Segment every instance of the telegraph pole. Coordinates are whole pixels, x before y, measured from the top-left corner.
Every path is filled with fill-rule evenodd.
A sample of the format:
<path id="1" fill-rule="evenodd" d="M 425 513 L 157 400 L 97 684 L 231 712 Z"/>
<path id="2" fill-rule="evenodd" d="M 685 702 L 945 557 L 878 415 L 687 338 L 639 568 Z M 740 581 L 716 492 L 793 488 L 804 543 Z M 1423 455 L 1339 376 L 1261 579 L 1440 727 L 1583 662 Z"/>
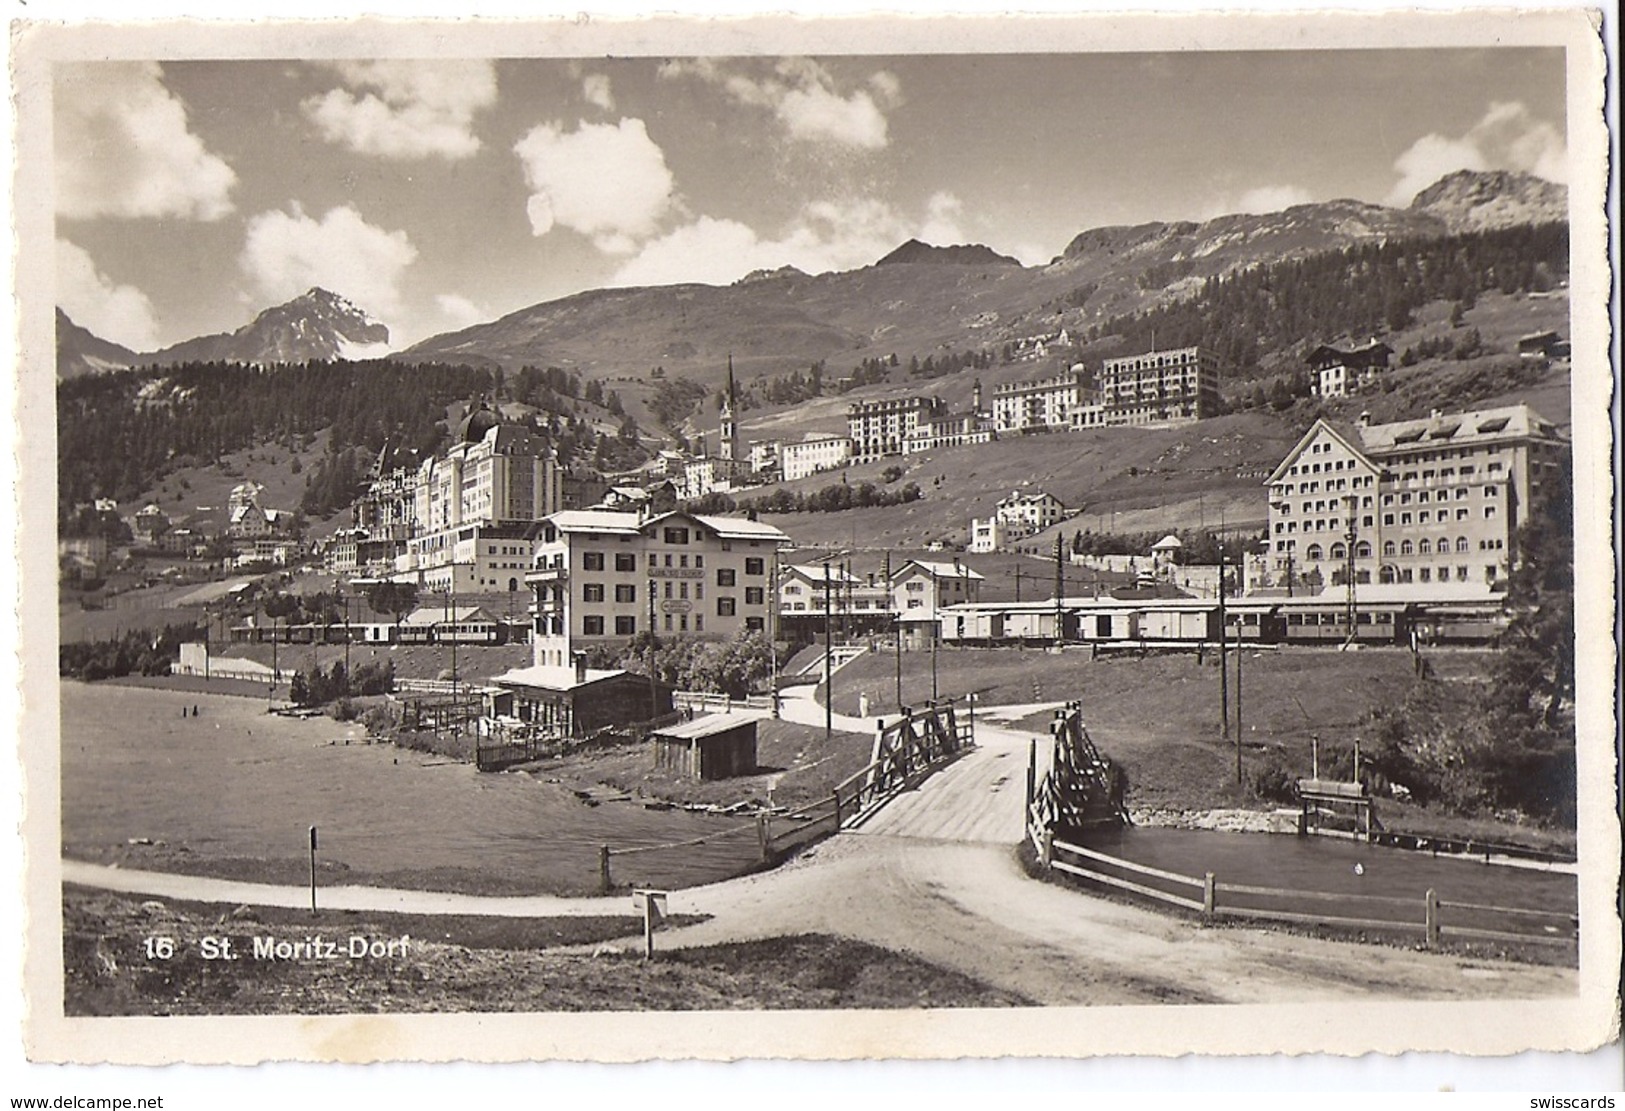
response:
<path id="1" fill-rule="evenodd" d="M 885 552 L 884 573 L 888 597 L 887 604 L 894 647 L 894 668 L 895 696 L 898 707 L 902 708 L 902 676 L 900 619 L 891 590 L 891 554 L 888 548 Z"/>
<path id="2" fill-rule="evenodd" d="M 1347 599 L 1348 643 L 1353 644 L 1356 638 L 1357 605 L 1355 576 L 1356 572 L 1355 546 L 1357 538 L 1357 521 L 1358 497 L 1349 494 L 1346 499 L 1348 518 L 1348 526 L 1346 536 L 1347 551 L 1346 555 Z"/>
<path id="3" fill-rule="evenodd" d="M 655 625 L 656 621 L 656 581 L 651 577 L 648 581 L 648 617 L 649 627 L 647 668 L 649 677 L 650 721 L 659 716 L 656 680 L 656 656 L 657 642 Z"/>
<path id="4" fill-rule="evenodd" d="M 1062 544 L 1061 534 L 1058 529 L 1055 539 L 1055 642 L 1058 650 L 1064 646 L 1063 611 L 1062 597 L 1064 584 L 1063 579 Z"/>
<path id="5" fill-rule="evenodd" d="M 1227 650 L 1228 639 L 1226 609 L 1225 554 L 1222 540 L 1218 546 L 1219 555 L 1218 566 L 1219 581 L 1218 587 L 1220 632 L 1219 645 L 1221 680 L 1221 722 L 1223 739 L 1230 740 L 1229 701 Z M 1239 761 L 1239 739 L 1237 749 Z"/>
<path id="6" fill-rule="evenodd" d="M 826 700 L 826 719 L 825 738 L 826 742 L 831 739 L 833 728 L 832 646 L 831 631 L 832 624 L 830 564 L 827 558 L 823 562 L 825 620 L 824 624 L 825 644 L 824 672 Z"/>

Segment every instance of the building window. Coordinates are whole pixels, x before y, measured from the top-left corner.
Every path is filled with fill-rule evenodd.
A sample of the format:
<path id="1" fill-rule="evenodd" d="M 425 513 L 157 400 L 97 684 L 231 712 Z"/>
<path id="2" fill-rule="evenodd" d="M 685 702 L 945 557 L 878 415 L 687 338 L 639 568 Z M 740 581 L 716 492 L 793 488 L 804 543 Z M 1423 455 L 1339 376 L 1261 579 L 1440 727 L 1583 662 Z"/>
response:
<path id="1" fill-rule="evenodd" d="M 694 557 L 694 566 L 697 568 L 704 568 L 704 554 L 696 553 Z"/>
<path id="2" fill-rule="evenodd" d="M 1340 560 L 1345 559 L 1347 555 L 1347 551 L 1345 547 L 1341 542 L 1333 545 L 1330 551 L 1330 557 L 1335 560 Z"/>
<path id="3" fill-rule="evenodd" d="M 636 601 L 636 589 L 634 584 L 617 584 L 615 587 L 615 601 L 618 603 L 632 603 Z"/>
<path id="4" fill-rule="evenodd" d="M 1386 526 L 1393 526 L 1395 522 L 1394 514 L 1388 513 L 1383 515 L 1383 524 Z"/>
<path id="5" fill-rule="evenodd" d="M 733 587 L 736 583 L 736 571 L 732 568 L 717 568 L 717 585 L 721 587 Z"/>
<path id="6" fill-rule="evenodd" d="M 1456 510 L 1456 520 L 1467 520 L 1469 517 L 1469 512 L 1467 508 L 1463 507 Z"/>
<path id="7" fill-rule="evenodd" d="M 762 617 L 756 616 L 750 616 L 745 619 L 745 627 L 751 631 L 763 631 L 764 627 L 764 621 Z M 696 620 L 696 628 L 698 631 L 698 617 Z"/>
<path id="8" fill-rule="evenodd" d="M 736 601 L 731 595 L 717 598 L 717 616 L 728 617 L 735 616 L 736 612 Z"/>
<path id="9" fill-rule="evenodd" d="M 603 552 L 595 551 L 585 551 L 582 556 L 582 565 L 584 571 L 603 571 L 605 564 Z"/>
<path id="10" fill-rule="evenodd" d="M 636 630 L 636 620 L 633 616 L 623 615 L 614 617 L 614 626 L 616 635 L 625 636 L 633 635 Z"/>
<path id="11" fill-rule="evenodd" d="M 689 543 L 689 529 L 682 527 L 667 527 L 662 530 L 664 543 L 678 545 L 685 545 Z"/>
<path id="12" fill-rule="evenodd" d="M 697 612 L 694 616 L 694 631 L 698 633 L 704 631 L 704 615 Z"/>
<path id="13" fill-rule="evenodd" d="M 1456 551 L 1460 552 L 1464 552 L 1469 550 L 1467 546 L 1467 538 L 1464 536 L 1458 536 L 1456 539 Z"/>
<path id="14" fill-rule="evenodd" d="M 1492 504 L 1484 506 L 1484 519 L 1492 519 L 1496 517 L 1497 513 L 1497 507 Z"/>
<path id="15" fill-rule="evenodd" d="M 1457 574 L 1457 580 L 1463 582 L 1468 581 L 1469 575 L 1469 568 L 1466 566 L 1457 566 L 1456 570 Z"/>
<path id="16" fill-rule="evenodd" d="M 663 630 L 670 633 L 673 629 L 673 616 L 668 613 L 663 616 Z"/>
<path id="17" fill-rule="evenodd" d="M 582 588 L 582 602 L 600 603 L 604 601 L 604 585 L 600 583 L 585 583 Z"/>
<path id="18" fill-rule="evenodd" d="M 764 589 L 760 587 L 747 587 L 745 590 L 745 601 L 747 605 L 762 605 L 764 602 Z"/>
<path id="19" fill-rule="evenodd" d="M 604 619 L 602 615 L 587 615 L 583 617 L 582 634 L 588 636 L 598 636 L 604 634 Z"/>
<path id="20" fill-rule="evenodd" d="M 1407 539 L 1401 543 L 1400 555 L 1410 555 L 1414 554 L 1415 549 L 1412 541 Z"/>
<path id="21" fill-rule="evenodd" d="M 1306 552 L 1306 558 L 1311 561 L 1320 561 L 1323 557 L 1323 549 L 1317 544 L 1309 546 Z"/>
<path id="22" fill-rule="evenodd" d="M 759 557 L 747 557 L 745 561 L 745 573 L 748 575 L 758 576 L 765 574 L 765 562 L 763 558 Z"/>
<path id="23" fill-rule="evenodd" d="M 619 572 L 630 572 L 636 570 L 636 558 L 634 553 L 619 552 L 615 554 L 615 570 Z"/>
<path id="24" fill-rule="evenodd" d="M 1422 538 L 1418 544 L 1418 552 L 1421 554 L 1430 554 L 1432 550 L 1431 543 L 1427 538 Z"/>
<path id="25" fill-rule="evenodd" d="M 1431 581 L 1431 568 L 1423 567 L 1418 570 L 1419 581 L 1424 583 Z"/>

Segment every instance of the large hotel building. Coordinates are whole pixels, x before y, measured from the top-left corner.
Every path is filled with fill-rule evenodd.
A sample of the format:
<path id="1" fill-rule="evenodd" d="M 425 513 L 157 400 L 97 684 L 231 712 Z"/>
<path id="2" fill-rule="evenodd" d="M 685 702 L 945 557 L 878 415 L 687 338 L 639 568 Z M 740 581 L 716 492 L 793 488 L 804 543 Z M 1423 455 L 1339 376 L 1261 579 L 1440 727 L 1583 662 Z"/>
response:
<path id="1" fill-rule="evenodd" d="M 1111 426 L 1162 425 L 1184 423 L 1216 415 L 1220 400 L 1216 357 L 1196 346 L 1172 350 L 1156 351 L 1105 360 L 1098 380 L 1103 425 Z"/>
<path id="2" fill-rule="evenodd" d="M 1363 418 L 1359 425 L 1343 429 L 1322 418 L 1314 424 L 1269 478 L 1270 577 L 1281 582 L 1319 579 L 1325 585 L 1346 584 L 1352 568 L 1355 583 L 1406 584 L 1471 583 L 1482 589 L 1502 586 L 1515 558 L 1514 541 L 1544 483 L 1561 464 L 1569 448 L 1555 426 L 1524 404 L 1375 425 Z"/>
<path id="3" fill-rule="evenodd" d="M 774 579 L 778 552 L 790 539 L 778 528 L 747 519 L 672 512 L 651 517 L 629 512 L 590 509 L 558 512 L 541 523 L 531 572 L 524 577 L 533 590 L 533 663 L 538 666 L 569 666 L 575 651 L 594 646 L 621 647 L 639 632 L 727 639 L 746 629 L 773 634 Z"/>

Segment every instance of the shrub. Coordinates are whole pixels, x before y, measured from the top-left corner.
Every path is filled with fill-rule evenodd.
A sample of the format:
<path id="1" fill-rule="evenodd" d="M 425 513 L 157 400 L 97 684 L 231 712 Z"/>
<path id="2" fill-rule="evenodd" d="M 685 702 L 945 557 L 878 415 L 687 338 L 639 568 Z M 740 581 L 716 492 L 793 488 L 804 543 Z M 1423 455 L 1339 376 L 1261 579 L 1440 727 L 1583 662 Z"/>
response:
<path id="1" fill-rule="evenodd" d="M 1296 776 L 1279 750 L 1271 752 L 1263 764 L 1254 769 L 1251 778 L 1252 791 L 1256 797 L 1268 801 L 1288 804 L 1297 802 Z"/>

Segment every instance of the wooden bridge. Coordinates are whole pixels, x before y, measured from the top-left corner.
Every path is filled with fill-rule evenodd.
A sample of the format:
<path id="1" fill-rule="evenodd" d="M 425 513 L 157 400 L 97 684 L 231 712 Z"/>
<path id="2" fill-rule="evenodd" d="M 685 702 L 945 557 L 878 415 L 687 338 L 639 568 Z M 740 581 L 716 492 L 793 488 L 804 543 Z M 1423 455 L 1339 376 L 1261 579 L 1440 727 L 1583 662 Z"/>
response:
<path id="1" fill-rule="evenodd" d="M 1124 800 L 1126 786 L 1121 770 L 1100 754 L 1083 723 L 1082 702 L 1074 701 L 1055 711 L 1055 719 L 1051 722 L 1052 754 L 1049 768 L 1041 777 L 1038 773 L 1037 744 L 1035 739 L 1029 752 L 1027 794 L 1027 811 L 1032 828 L 1073 833 L 1106 827 L 1119 827 L 1129 822 Z"/>

